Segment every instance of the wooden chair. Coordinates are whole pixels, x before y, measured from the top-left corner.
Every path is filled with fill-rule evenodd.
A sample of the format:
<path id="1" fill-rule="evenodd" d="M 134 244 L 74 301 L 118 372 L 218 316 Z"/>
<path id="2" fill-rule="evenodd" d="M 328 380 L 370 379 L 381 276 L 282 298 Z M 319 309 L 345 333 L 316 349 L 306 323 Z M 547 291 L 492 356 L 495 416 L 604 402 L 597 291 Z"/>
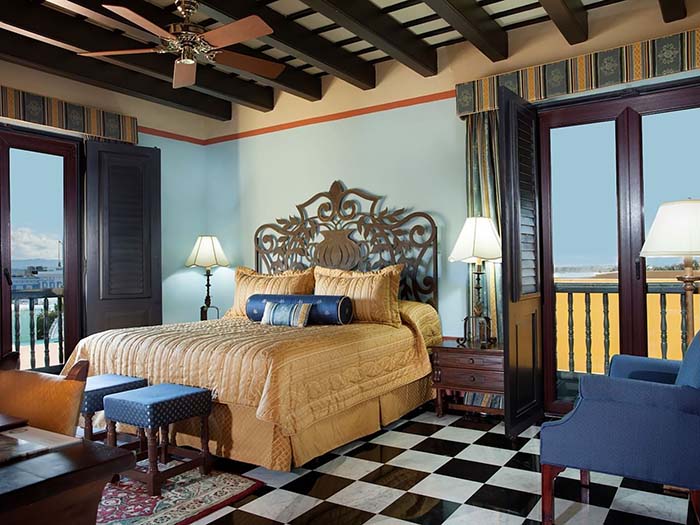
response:
<path id="1" fill-rule="evenodd" d="M 14 352 L 0 358 L 0 413 L 28 420 L 28 425 L 67 435 L 75 435 L 82 399 L 90 363 L 85 360 L 78 361 L 65 376 L 61 376 L 30 371 L 17 370 L 20 355 Z"/>

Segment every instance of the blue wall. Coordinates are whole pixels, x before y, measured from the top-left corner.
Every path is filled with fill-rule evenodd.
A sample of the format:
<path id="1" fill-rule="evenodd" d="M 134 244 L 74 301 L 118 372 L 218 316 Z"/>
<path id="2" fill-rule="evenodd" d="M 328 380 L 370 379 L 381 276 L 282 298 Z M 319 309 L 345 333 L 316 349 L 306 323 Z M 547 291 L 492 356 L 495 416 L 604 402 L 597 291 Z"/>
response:
<path id="1" fill-rule="evenodd" d="M 197 270 L 181 268 L 197 234 L 207 232 L 218 235 L 233 265 L 254 263 L 252 237 L 258 225 L 295 212 L 295 206 L 316 192 L 326 190 L 334 180 L 340 179 L 349 187 L 359 187 L 388 198 L 384 201 L 390 208 L 403 207 L 432 213 L 439 226 L 440 311 L 447 336 L 461 333 L 461 321 L 465 314 L 466 266 L 460 263 L 447 263 L 447 257 L 466 215 L 465 190 L 464 129 L 454 113 L 454 100 L 445 100 L 299 128 L 203 147 L 143 135 L 141 144 L 161 147 L 163 162 L 163 238 L 164 322 L 196 319 L 203 295 L 203 279 Z M 224 310 L 232 304 L 233 274 L 232 269 L 217 269 L 213 285 L 214 302 Z"/>

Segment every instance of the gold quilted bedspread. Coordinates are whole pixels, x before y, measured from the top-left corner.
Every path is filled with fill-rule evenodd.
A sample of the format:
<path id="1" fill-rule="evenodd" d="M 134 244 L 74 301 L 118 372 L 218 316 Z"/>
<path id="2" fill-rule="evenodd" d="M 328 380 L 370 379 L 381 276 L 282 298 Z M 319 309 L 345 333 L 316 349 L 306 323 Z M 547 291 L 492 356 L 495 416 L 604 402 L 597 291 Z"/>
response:
<path id="1" fill-rule="evenodd" d="M 291 436 L 323 419 L 426 376 L 431 370 L 426 346 L 439 341 L 441 332 L 439 317 L 434 309 L 421 303 L 401 301 L 402 325 L 398 328 L 383 325 L 358 323 L 342 326 L 312 326 L 301 328 L 264 326 L 239 317 L 210 321 L 112 330 L 92 335 L 80 341 L 65 367 L 70 367 L 78 358 L 90 361 L 90 375 L 113 373 L 147 378 L 151 383 L 174 383 L 210 388 L 213 392 L 215 402 L 255 407 L 257 419 L 276 424 L 284 435 Z"/>

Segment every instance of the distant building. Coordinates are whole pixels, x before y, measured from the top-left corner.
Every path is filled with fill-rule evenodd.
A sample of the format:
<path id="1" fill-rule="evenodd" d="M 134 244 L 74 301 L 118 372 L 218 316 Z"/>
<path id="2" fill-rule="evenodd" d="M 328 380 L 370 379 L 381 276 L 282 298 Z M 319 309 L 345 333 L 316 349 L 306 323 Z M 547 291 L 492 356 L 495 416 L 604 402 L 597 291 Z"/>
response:
<path id="1" fill-rule="evenodd" d="M 16 291 L 39 290 L 44 289 L 63 288 L 63 268 L 52 269 L 42 266 L 30 266 L 12 273 L 12 290 Z"/>

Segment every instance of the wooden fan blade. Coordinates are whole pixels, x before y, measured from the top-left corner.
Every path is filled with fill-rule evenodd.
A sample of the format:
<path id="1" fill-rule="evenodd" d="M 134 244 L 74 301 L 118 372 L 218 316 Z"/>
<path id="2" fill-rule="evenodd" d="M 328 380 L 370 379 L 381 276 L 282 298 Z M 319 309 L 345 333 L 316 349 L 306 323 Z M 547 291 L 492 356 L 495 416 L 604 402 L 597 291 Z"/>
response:
<path id="1" fill-rule="evenodd" d="M 273 32 L 272 28 L 257 15 L 252 15 L 204 33 L 202 36 L 214 49 L 220 48 L 271 34 Z"/>
<path id="2" fill-rule="evenodd" d="M 164 29 L 158 26 L 152 22 L 131 10 L 125 7 L 110 5 L 103 5 L 103 7 L 128 20 L 149 32 L 165 40 L 172 40 L 173 36 Z"/>
<path id="3" fill-rule="evenodd" d="M 196 63 L 189 64 L 179 61 L 175 61 L 173 81 L 173 88 L 187 87 L 195 84 L 196 80 L 196 70 L 197 66 Z"/>
<path id="4" fill-rule="evenodd" d="M 141 49 L 121 50 L 107 51 L 87 52 L 77 53 L 81 56 L 93 57 L 108 56 L 126 55 L 139 54 L 154 53 L 158 50 L 154 48 L 150 48 L 146 49 Z"/>
<path id="5" fill-rule="evenodd" d="M 219 51 L 214 59 L 216 63 L 239 70 L 247 71 L 260 76 L 273 79 L 279 76 L 285 68 L 284 64 L 248 56 L 248 55 L 230 51 Z"/>

